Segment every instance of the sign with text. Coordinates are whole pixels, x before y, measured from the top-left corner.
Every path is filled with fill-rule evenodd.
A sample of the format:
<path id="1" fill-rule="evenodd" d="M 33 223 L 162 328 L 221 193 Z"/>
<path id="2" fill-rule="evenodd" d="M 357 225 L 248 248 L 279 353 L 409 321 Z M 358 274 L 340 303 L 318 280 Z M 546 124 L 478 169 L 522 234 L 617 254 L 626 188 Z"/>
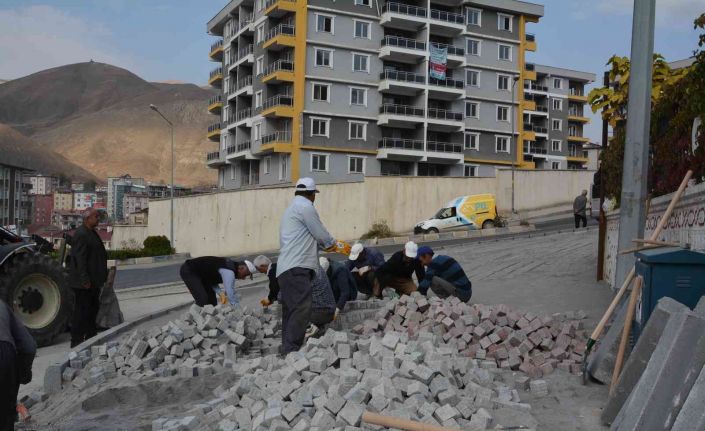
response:
<path id="1" fill-rule="evenodd" d="M 437 79 L 442 80 L 446 80 L 447 58 L 448 51 L 446 47 L 442 48 L 437 46 L 431 45 L 430 58 L 430 76 Z"/>

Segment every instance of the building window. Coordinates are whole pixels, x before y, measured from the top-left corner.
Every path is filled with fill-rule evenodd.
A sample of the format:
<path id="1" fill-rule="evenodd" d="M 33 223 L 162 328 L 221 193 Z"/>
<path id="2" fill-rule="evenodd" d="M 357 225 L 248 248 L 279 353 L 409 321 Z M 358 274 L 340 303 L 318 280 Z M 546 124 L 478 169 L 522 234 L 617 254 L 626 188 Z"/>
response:
<path id="1" fill-rule="evenodd" d="M 366 6 L 371 7 L 371 0 L 355 0 L 354 4 L 357 5 L 362 6 Z"/>
<path id="2" fill-rule="evenodd" d="M 466 84 L 467 86 L 480 87 L 480 72 L 475 70 L 467 70 L 466 73 Z"/>
<path id="3" fill-rule="evenodd" d="M 234 165 L 231 165 L 229 171 L 230 169 L 230 178 L 231 180 L 235 180 L 236 178 L 236 169 Z"/>
<path id="4" fill-rule="evenodd" d="M 470 8 L 466 8 L 466 10 L 467 24 L 470 25 L 481 26 L 481 15 L 482 11 L 480 9 Z"/>
<path id="5" fill-rule="evenodd" d="M 255 68 L 255 75 L 258 76 L 262 74 L 263 73 L 264 65 L 263 67 L 264 58 L 261 56 L 256 59 Z"/>
<path id="6" fill-rule="evenodd" d="M 269 156 L 264 158 L 263 170 L 264 174 L 270 174 L 271 166 L 271 156 Z"/>
<path id="7" fill-rule="evenodd" d="M 282 154 L 280 158 L 279 173 L 279 180 L 284 182 L 287 178 L 287 161 L 288 157 L 286 154 Z"/>
<path id="8" fill-rule="evenodd" d="M 477 177 L 478 175 L 479 166 L 475 165 L 464 165 L 464 176 L 467 177 Z"/>
<path id="9" fill-rule="evenodd" d="M 328 154 L 324 154 L 312 153 L 311 156 L 311 163 L 310 170 L 317 172 L 328 172 L 329 156 Z"/>
<path id="10" fill-rule="evenodd" d="M 560 152 L 561 150 L 561 140 L 552 140 L 551 150 L 554 152 Z"/>
<path id="11" fill-rule="evenodd" d="M 470 150 L 479 150 L 479 137 L 480 137 L 479 133 L 467 133 L 466 131 L 464 138 L 465 149 Z"/>
<path id="12" fill-rule="evenodd" d="M 501 152 L 510 153 L 509 146 L 509 140 L 510 138 L 506 136 L 495 136 L 495 142 L 496 146 L 495 151 L 497 152 Z"/>
<path id="13" fill-rule="evenodd" d="M 479 119 L 479 103 L 477 102 L 466 102 L 465 111 L 466 118 L 467 117 Z"/>
<path id="14" fill-rule="evenodd" d="M 512 59 L 512 47 L 508 45 L 499 44 L 498 47 L 498 59 L 500 60 L 511 61 Z"/>
<path id="15" fill-rule="evenodd" d="M 510 77 L 509 75 L 504 75 L 498 74 L 497 77 L 497 90 L 504 91 L 509 91 L 509 87 Z"/>
<path id="16" fill-rule="evenodd" d="M 559 119 L 552 119 L 552 123 L 551 121 L 552 126 L 552 130 L 558 131 L 562 130 L 562 121 Z"/>
<path id="17" fill-rule="evenodd" d="M 353 20 L 354 24 L 354 38 L 362 38 L 371 39 L 370 22 L 365 21 Z"/>
<path id="18" fill-rule="evenodd" d="M 497 105 L 497 121 L 508 122 L 509 122 L 509 109 L 511 109 L 507 106 Z"/>
<path id="19" fill-rule="evenodd" d="M 512 32 L 512 21 L 513 17 L 511 15 L 499 14 L 498 15 L 498 29 L 504 31 Z"/>
<path id="20" fill-rule="evenodd" d="M 348 173 L 355 174 L 364 174 L 364 157 L 350 156 L 348 158 L 349 164 L 348 169 Z"/>
<path id="21" fill-rule="evenodd" d="M 334 17 L 328 15 L 316 14 L 316 32 L 324 32 L 332 34 L 334 33 Z"/>
<path id="22" fill-rule="evenodd" d="M 553 100 L 552 98 L 552 109 L 555 110 L 561 111 L 562 109 L 562 101 L 563 100 L 554 98 Z"/>
<path id="23" fill-rule="evenodd" d="M 560 168 L 560 162 L 554 161 L 552 162 L 551 163 L 551 168 L 554 170 L 559 170 Z"/>
<path id="24" fill-rule="evenodd" d="M 256 41 L 257 43 L 261 43 L 264 42 L 264 24 L 261 25 L 256 28 Z"/>
<path id="25" fill-rule="evenodd" d="M 258 91 L 255 95 L 255 108 L 261 108 L 263 104 L 263 95 L 262 91 Z"/>
<path id="26" fill-rule="evenodd" d="M 367 106 L 367 89 L 351 87 L 350 90 L 350 105 Z"/>
<path id="27" fill-rule="evenodd" d="M 329 137 L 329 129 L 330 119 L 315 117 L 311 117 L 311 136 L 316 136 Z"/>
<path id="28" fill-rule="evenodd" d="M 349 140 L 361 140 L 366 141 L 367 122 L 349 121 Z"/>
<path id="29" fill-rule="evenodd" d="M 312 97 L 314 101 L 330 102 L 330 84 L 313 83 L 312 90 L 313 94 Z"/>
<path id="30" fill-rule="evenodd" d="M 253 139 L 256 141 L 260 140 L 261 138 L 261 123 L 258 123 L 254 125 L 253 135 Z"/>
<path id="31" fill-rule="evenodd" d="M 315 65 L 321 67 L 328 67 L 333 68 L 332 54 L 331 50 L 319 48 L 315 48 Z"/>
<path id="32" fill-rule="evenodd" d="M 556 89 L 561 89 L 562 87 L 562 79 L 560 78 L 554 78 L 553 81 L 553 88 Z"/>
<path id="33" fill-rule="evenodd" d="M 466 51 L 468 55 L 479 56 L 480 56 L 481 48 L 481 42 L 480 40 L 472 39 L 467 39 L 466 42 Z"/>
<path id="34" fill-rule="evenodd" d="M 353 71 L 358 72 L 365 72 L 369 73 L 369 63 L 370 55 L 365 54 L 352 53 L 353 65 Z"/>

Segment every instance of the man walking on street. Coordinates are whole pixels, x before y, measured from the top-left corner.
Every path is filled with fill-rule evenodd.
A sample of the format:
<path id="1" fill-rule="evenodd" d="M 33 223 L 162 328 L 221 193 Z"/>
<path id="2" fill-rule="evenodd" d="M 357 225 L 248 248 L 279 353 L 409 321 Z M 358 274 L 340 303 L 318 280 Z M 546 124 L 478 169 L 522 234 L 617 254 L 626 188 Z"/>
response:
<path id="1" fill-rule="evenodd" d="M 100 291 L 107 279 L 108 274 L 107 261 L 107 254 L 102 241 L 95 229 L 99 223 L 100 216 L 97 210 L 93 208 L 87 208 L 83 213 L 83 224 L 77 228 L 71 240 L 71 259 L 69 269 L 75 299 L 74 312 L 71 324 L 71 347 L 74 347 L 97 334 L 96 319 L 100 303 Z"/>
<path id="2" fill-rule="evenodd" d="M 280 288 L 280 298 L 282 305 L 282 351 L 284 355 L 297 350 L 303 345 L 306 330 L 310 323 L 312 307 L 312 280 L 319 267 L 318 250 L 336 251 L 336 241 L 324 227 L 314 206 L 317 191 L 314 179 L 305 177 L 298 180 L 295 187 L 295 197 L 283 214 L 280 227 L 280 251 L 276 273 Z"/>
<path id="3" fill-rule="evenodd" d="M 583 190 L 580 196 L 576 197 L 573 204 L 573 208 L 575 221 L 575 229 L 579 228 L 580 222 L 582 219 L 582 226 L 584 229 L 587 225 L 587 218 L 586 214 L 587 202 L 587 190 Z"/>

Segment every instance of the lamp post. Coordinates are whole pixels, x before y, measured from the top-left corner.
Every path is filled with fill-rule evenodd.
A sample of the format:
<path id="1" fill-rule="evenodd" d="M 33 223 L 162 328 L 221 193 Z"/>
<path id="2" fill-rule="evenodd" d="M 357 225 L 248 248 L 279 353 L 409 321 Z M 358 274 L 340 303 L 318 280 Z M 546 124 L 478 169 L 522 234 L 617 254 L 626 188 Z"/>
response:
<path id="1" fill-rule="evenodd" d="M 175 169 L 174 148 L 174 128 L 173 123 L 164 116 L 159 110 L 157 106 L 150 104 L 149 108 L 158 113 L 168 124 L 170 129 L 171 139 L 171 173 L 170 196 L 170 241 L 173 248 L 175 248 L 174 235 L 174 221 L 173 223 L 174 215 L 174 173 Z"/>
<path id="2" fill-rule="evenodd" d="M 516 143 L 515 136 L 515 120 L 519 113 L 519 108 L 515 109 L 514 103 L 515 99 L 515 91 L 516 85 L 519 79 L 519 76 L 514 76 L 512 86 L 512 110 L 516 113 L 516 117 L 513 112 L 511 123 L 512 131 L 510 141 L 513 147 Z M 515 206 L 515 161 L 514 157 L 519 157 L 518 156 L 512 156 L 511 171 L 512 172 L 511 179 L 511 211 L 514 215 L 516 213 Z M 516 151 L 519 152 L 518 145 Z M 510 148 L 511 151 L 511 145 Z"/>

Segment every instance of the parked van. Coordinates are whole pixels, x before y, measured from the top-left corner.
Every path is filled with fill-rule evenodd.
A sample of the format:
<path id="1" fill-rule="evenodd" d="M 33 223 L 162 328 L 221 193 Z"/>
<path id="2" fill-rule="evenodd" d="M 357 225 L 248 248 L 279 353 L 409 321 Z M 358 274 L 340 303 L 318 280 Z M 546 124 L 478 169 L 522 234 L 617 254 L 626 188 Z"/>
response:
<path id="1" fill-rule="evenodd" d="M 421 222 L 416 225 L 414 229 L 414 234 L 427 233 L 437 233 L 441 231 L 456 228 L 478 229 L 481 228 L 491 228 L 495 227 L 495 219 L 497 215 L 495 195 L 491 194 L 474 195 L 462 196 L 454 199 L 449 202 L 442 208 L 430 219 Z"/>

